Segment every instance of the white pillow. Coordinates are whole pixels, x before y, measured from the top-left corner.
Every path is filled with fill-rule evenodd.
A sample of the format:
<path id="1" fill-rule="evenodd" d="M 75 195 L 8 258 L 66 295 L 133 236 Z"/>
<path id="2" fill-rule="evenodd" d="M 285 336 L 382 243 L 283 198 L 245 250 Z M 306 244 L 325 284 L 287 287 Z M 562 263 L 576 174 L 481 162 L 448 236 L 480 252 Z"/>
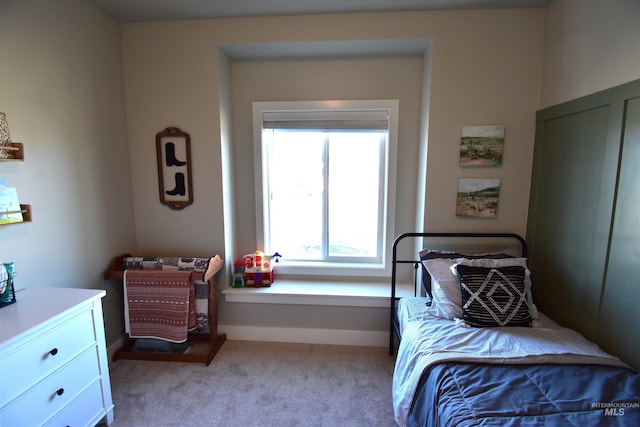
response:
<path id="1" fill-rule="evenodd" d="M 457 261 L 449 259 L 437 258 L 423 261 L 424 265 L 431 277 L 431 285 L 432 303 L 429 309 L 429 314 L 442 318 L 453 320 L 455 318 L 462 318 L 462 308 L 460 287 L 458 278 L 452 274 L 450 267 Z"/>
<path id="2" fill-rule="evenodd" d="M 453 276 L 457 277 L 456 265 L 462 265 L 475 267 L 496 268 L 511 266 L 522 266 L 525 270 L 525 275 L 530 275 L 530 272 L 527 267 L 526 258 L 514 258 L 492 259 L 487 258 L 473 259 L 460 258 L 452 261 L 454 261 L 450 266 L 450 271 Z"/>
<path id="3" fill-rule="evenodd" d="M 525 286 L 530 314 L 533 319 L 538 319 L 537 312 L 532 300 L 530 273 L 526 264 L 526 258 L 512 258 L 490 259 L 486 258 L 476 259 L 468 259 L 464 258 L 452 259 L 437 258 L 424 260 L 423 264 L 429 273 L 432 279 L 431 283 L 432 303 L 428 313 L 441 318 L 452 320 L 456 318 L 462 318 L 463 313 L 462 304 L 462 299 L 459 280 L 455 266 L 459 264 L 479 267 L 496 268 L 508 266 L 521 266 L 525 268 Z"/>

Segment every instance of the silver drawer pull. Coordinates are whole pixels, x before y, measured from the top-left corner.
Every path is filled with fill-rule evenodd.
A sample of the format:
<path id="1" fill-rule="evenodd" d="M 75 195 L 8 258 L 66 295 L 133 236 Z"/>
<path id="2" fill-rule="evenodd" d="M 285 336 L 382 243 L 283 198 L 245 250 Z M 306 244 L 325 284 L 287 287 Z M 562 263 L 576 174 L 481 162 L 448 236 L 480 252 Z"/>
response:
<path id="1" fill-rule="evenodd" d="M 64 393 L 64 390 L 65 389 L 61 388 L 57 390 L 56 393 L 59 397 L 60 396 Z"/>
<path id="2" fill-rule="evenodd" d="M 52 348 L 54 349 L 50 350 L 49 354 L 53 356 L 54 356 L 58 353 L 58 349 L 56 348 Z"/>

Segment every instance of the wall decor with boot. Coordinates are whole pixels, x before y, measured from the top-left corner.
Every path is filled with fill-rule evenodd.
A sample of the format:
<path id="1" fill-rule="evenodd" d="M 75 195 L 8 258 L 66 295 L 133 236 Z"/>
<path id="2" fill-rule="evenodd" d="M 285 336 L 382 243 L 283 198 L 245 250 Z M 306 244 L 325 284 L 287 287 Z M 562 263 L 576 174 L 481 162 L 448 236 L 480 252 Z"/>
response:
<path id="1" fill-rule="evenodd" d="M 168 127 L 156 134 L 156 148 L 158 171 L 159 193 L 160 202 L 175 210 L 180 210 L 193 203 L 193 194 L 191 172 L 191 163 L 190 138 L 189 134 L 176 127 Z"/>

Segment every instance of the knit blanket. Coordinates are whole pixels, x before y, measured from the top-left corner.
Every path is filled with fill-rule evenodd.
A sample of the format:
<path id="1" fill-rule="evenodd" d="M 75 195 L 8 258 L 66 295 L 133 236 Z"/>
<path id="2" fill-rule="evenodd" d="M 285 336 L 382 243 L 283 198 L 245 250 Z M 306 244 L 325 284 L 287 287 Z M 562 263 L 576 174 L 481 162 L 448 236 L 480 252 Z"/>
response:
<path id="1" fill-rule="evenodd" d="M 195 291 L 190 278 L 191 271 L 125 270 L 123 282 L 125 307 L 125 329 L 131 338 L 155 338 L 177 343 L 186 341 L 188 332 L 196 328 L 195 297 Z"/>
<path id="2" fill-rule="evenodd" d="M 183 271 L 205 273 L 209 264 L 210 258 L 187 257 L 125 257 L 123 260 L 123 270 Z M 206 281 L 195 281 L 192 283 L 195 294 L 195 303 L 189 306 L 195 309 L 196 322 L 195 329 L 200 331 L 208 328 L 208 305 L 209 283 Z"/>
<path id="3" fill-rule="evenodd" d="M 176 257 L 125 257 L 123 260 L 123 269 L 134 269 L 138 270 L 142 269 L 147 270 L 172 270 L 200 272 L 204 273 L 209 265 L 210 258 Z"/>

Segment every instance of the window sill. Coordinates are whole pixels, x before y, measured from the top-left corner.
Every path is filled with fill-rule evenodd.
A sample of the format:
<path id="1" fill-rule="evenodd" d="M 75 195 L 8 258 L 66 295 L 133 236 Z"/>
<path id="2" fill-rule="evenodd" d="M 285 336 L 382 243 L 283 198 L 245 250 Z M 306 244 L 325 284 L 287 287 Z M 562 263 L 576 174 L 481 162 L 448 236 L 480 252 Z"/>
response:
<path id="1" fill-rule="evenodd" d="M 270 287 L 256 288 L 227 288 L 222 291 L 226 302 L 309 305 L 334 306 L 369 307 L 386 308 L 390 305 L 390 283 L 368 283 L 323 281 L 312 281 L 277 279 Z M 413 296 L 413 290 L 412 285 L 398 285 L 397 296 Z"/>

